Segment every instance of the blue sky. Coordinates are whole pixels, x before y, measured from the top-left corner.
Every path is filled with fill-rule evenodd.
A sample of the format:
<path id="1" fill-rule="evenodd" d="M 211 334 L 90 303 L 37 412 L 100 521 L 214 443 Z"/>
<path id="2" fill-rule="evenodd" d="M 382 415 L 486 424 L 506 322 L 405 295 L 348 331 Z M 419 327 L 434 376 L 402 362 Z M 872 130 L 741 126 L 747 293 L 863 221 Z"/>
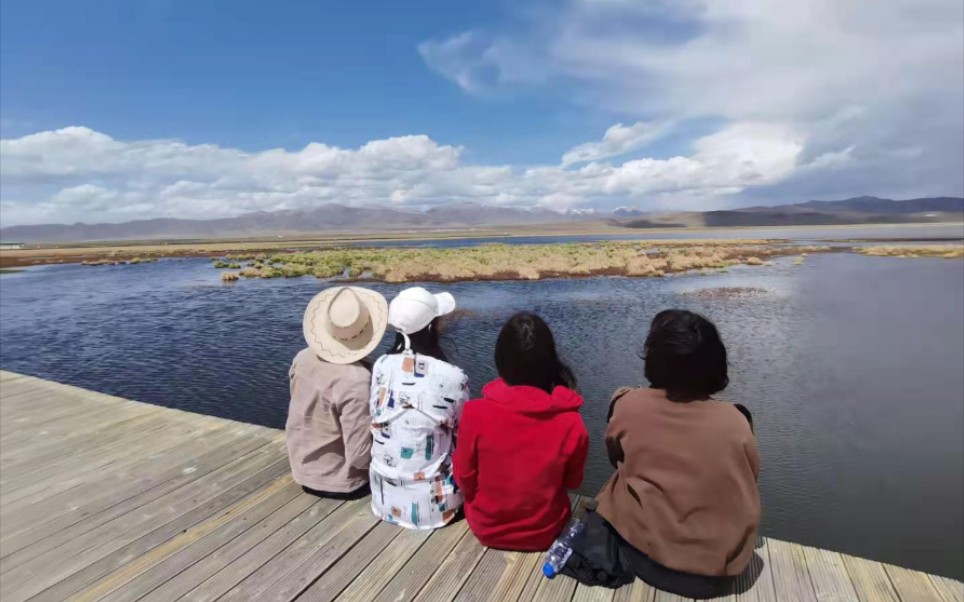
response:
<path id="1" fill-rule="evenodd" d="M 957 0 L 894 0 L 883 6 L 872 0 L 756 0 L 667 2 L 663 0 L 521 0 L 517 2 L 145 1 L 3 0 L 0 9 L 0 220 L 4 224 L 69 221 L 115 221 L 156 216 L 217 217 L 257 210 L 305 209 L 331 202 L 422 206 L 463 201 L 558 209 L 632 207 L 655 210 L 696 209 L 871 194 L 894 197 L 964 193 L 964 6 Z"/>
<path id="2" fill-rule="evenodd" d="M 478 101 L 427 68 L 417 48 L 420 42 L 496 21 L 502 12 L 498 2 L 284 1 L 189 2 L 170 0 L 134 1 L 4 0 L 0 25 L 2 112 L 7 121 L 3 137 L 80 124 L 122 139 L 177 138 L 194 143 L 212 142 L 253 150 L 282 146 L 296 149 L 314 140 L 341 146 L 357 146 L 369 140 L 421 132 L 441 143 L 464 145 L 477 161 L 535 162 L 556 160 L 560 149 L 594 136 L 612 124 L 612 116 L 571 114 L 564 103 L 533 95 L 519 102 Z"/>

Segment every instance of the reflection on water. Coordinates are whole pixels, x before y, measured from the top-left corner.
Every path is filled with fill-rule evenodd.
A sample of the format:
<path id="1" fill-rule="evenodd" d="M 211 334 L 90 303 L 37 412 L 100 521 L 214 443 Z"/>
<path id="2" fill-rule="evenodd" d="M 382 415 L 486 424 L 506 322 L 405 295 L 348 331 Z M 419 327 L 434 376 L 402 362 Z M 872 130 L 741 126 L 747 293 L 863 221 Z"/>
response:
<path id="1" fill-rule="evenodd" d="M 785 258 L 766 268 L 738 267 L 725 274 L 644 279 L 604 278 L 532 282 L 462 283 L 448 287 L 473 315 L 450 329 L 454 360 L 468 371 L 475 390 L 493 376 L 492 349 L 499 325 L 515 310 L 536 310 L 551 324 L 588 400 L 583 413 L 593 441 L 583 492 L 594 492 L 610 474 L 602 440 L 609 394 L 617 386 L 643 382 L 638 352 L 651 317 L 660 310 L 677 305 L 703 312 L 717 322 L 730 349 L 732 385 L 723 396 L 746 404 L 754 413 L 763 461 L 764 532 L 774 536 L 870 557 L 961 578 L 964 574 L 964 553 L 959 535 L 964 527 L 964 271 L 961 261 L 893 259 L 834 254 L 808 257 L 802 267 Z M 287 368 L 301 345 L 301 315 L 308 299 L 325 285 L 314 279 L 250 280 L 224 286 L 207 260 L 167 260 L 154 264 L 109 267 L 49 266 L 2 277 L 0 288 L 0 366 L 125 397 L 282 428 L 287 408 Z M 692 294 L 697 291 L 724 287 L 750 290 Z M 388 297 L 401 287 L 376 285 Z"/>

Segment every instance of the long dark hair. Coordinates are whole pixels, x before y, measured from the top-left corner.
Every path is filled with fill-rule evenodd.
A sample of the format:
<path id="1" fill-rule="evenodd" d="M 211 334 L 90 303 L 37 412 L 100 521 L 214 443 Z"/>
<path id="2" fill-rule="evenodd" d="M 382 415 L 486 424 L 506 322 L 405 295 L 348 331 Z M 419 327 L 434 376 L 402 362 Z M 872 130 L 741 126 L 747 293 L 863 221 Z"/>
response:
<path id="1" fill-rule="evenodd" d="M 577 385 L 576 379 L 570 368 L 561 361 L 558 355 L 553 335 L 549 327 L 542 318 L 535 314 L 527 312 L 521 312 L 512 316 L 503 326 L 498 336 L 495 348 L 495 363 L 499 376 L 510 386 L 532 386 L 550 393 L 557 386 L 565 386 L 574 390 Z"/>
<path id="2" fill-rule="evenodd" d="M 686 310 L 674 309 L 661 312 L 654 318 L 644 346 L 645 376 L 653 388 L 665 389 L 669 398 L 674 401 L 688 401 L 707 398 L 726 388 L 729 382 L 726 350 L 716 326 L 703 316 Z"/>
<path id="3" fill-rule="evenodd" d="M 427 355 L 448 363 L 447 357 L 440 345 L 440 337 L 441 325 L 440 318 L 435 318 L 428 326 L 419 331 L 408 336 L 411 344 L 411 350 L 418 355 Z M 404 335 L 397 331 L 395 340 L 392 346 L 388 352 L 390 354 L 398 354 L 404 352 L 406 347 Z"/>

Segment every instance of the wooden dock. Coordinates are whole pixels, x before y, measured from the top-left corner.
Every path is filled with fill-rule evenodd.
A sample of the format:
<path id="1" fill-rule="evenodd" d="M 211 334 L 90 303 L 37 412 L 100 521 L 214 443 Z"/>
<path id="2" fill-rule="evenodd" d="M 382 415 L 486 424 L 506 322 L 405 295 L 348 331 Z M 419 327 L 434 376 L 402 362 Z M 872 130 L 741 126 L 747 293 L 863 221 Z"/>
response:
<path id="1" fill-rule="evenodd" d="M 541 554 L 507 553 L 484 548 L 462 522 L 434 532 L 410 532 L 375 519 L 366 499 L 344 502 L 306 496 L 291 479 L 281 431 L 144 404 L 7 372 L 0 372 L 0 600 L 7 602 L 31 600 L 145 600 L 369 601 L 518 600 L 629 602 L 680 600 L 639 581 L 618 591 L 584 587 L 563 576 L 549 581 L 540 574 Z M 768 538 L 757 548 L 757 580 L 740 584 L 726 600 L 964 601 L 964 586 L 958 581 Z"/>

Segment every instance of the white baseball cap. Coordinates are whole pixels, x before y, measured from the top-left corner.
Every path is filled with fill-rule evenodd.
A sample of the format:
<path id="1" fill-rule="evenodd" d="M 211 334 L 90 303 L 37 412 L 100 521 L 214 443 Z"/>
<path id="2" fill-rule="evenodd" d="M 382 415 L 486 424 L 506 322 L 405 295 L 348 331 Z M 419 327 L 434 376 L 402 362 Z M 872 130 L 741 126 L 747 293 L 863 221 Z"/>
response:
<path id="1" fill-rule="evenodd" d="M 434 295 L 422 287 L 412 287 L 402 291 L 389 303 L 388 316 L 388 323 L 398 331 L 409 336 L 427 327 L 435 318 L 449 314 L 456 309 L 456 302 L 452 294 L 445 292 Z"/>

